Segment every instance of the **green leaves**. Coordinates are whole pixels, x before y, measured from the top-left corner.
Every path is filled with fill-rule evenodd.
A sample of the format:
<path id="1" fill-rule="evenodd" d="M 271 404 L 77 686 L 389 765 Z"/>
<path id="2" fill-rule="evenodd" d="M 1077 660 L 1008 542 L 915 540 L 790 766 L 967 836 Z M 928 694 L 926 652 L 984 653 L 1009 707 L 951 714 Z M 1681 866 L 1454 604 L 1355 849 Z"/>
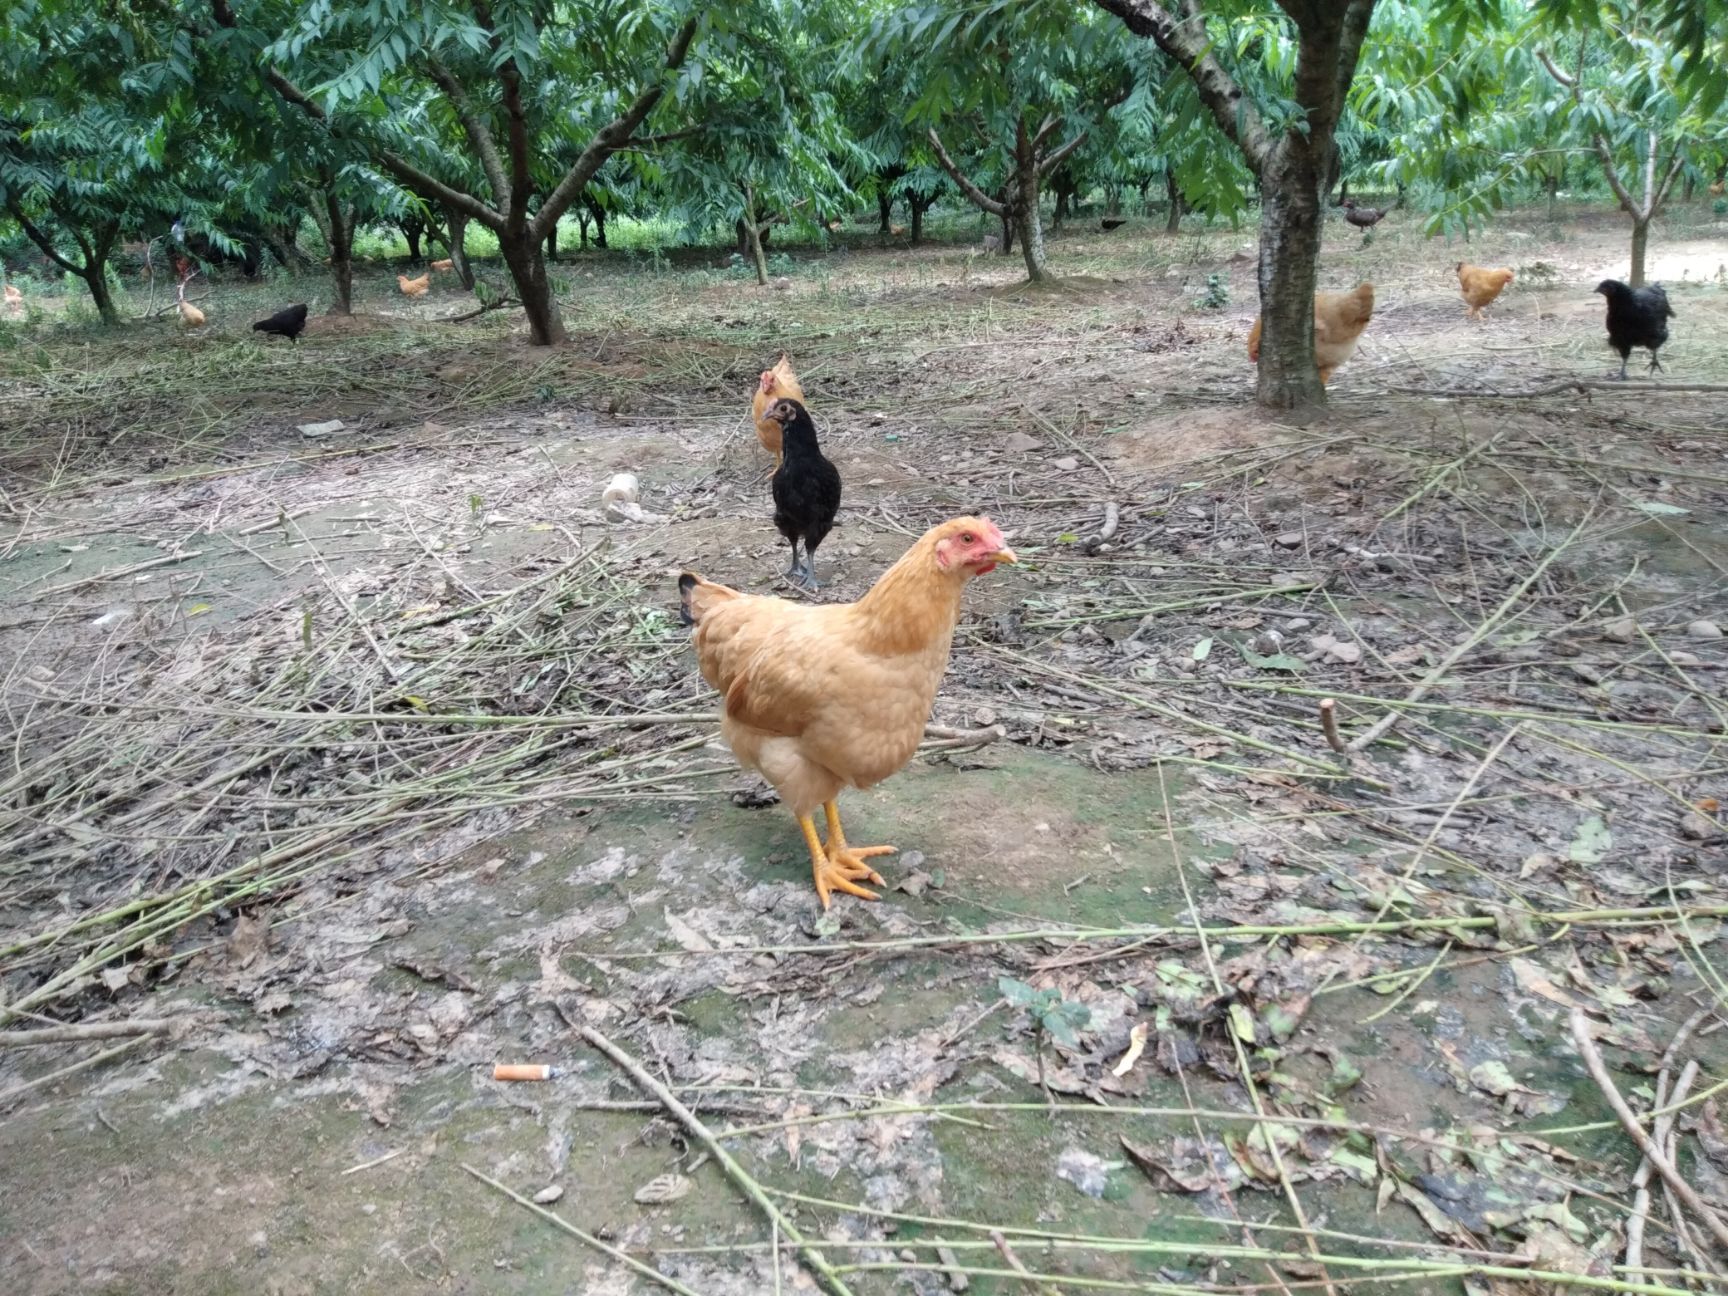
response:
<path id="1" fill-rule="evenodd" d="M 1010 1006 L 1028 1011 L 1036 1028 L 1070 1049 L 1078 1045 L 1078 1034 L 1090 1023 L 1090 1010 L 1083 1004 L 1063 1000 L 1059 991 L 1053 988 L 1038 990 L 1026 983 L 1004 975 L 998 978 L 997 987 L 1003 998 Z"/>

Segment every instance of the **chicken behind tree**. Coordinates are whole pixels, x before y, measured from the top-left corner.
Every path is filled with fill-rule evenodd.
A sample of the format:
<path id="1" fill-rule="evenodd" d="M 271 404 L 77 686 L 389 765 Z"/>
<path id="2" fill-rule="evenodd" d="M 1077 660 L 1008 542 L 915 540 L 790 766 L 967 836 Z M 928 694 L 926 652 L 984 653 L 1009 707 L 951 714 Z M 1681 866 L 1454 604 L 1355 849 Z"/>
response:
<path id="1" fill-rule="evenodd" d="M 1364 282 L 1348 293 L 1316 292 L 1314 310 L 1314 347 L 1316 364 L 1322 384 L 1328 383 L 1332 374 L 1350 358 L 1373 313 L 1375 294 L 1373 283 Z M 1258 363 L 1264 317 L 1257 317 L 1250 331 L 1247 352 L 1251 362 Z"/>
<path id="2" fill-rule="evenodd" d="M 1675 317 L 1664 289 L 1657 283 L 1634 288 L 1610 278 L 1601 282 L 1594 291 L 1604 296 L 1607 304 L 1606 322 L 1609 343 L 1623 358 L 1618 378 L 1624 380 L 1631 350 L 1645 347 L 1650 353 L 1650 374 L 1662 369 L 1657 352 L 1670 336 L 1666 320 Z"/>
<path id="3" fill-rule="evenodd" d="M 742 766 L 760 772 L 796 816 L 811 857 L 815 887 L 825 909 L 835 889 L 870 900 L 879 898 L 860 883 L 884 881 L 866 861 L 893 852 L 893 846 L 850 847 L 841 826 L 836 799 L 843 787 L 870 788 L 904 767 L 918 747 L 946 666 L 964 588 L 972 578 L 1018 560 L 995 525 L 983 517 L 956 517 L 929 530 L 856 603 L 815 605 L 744 594 L 686 571 L 679 579 L 682 621 L 695 627 L 694 642 L 703 679 L 722 693 L 721 734 Z M 821 841 L 812 818 L 818 806 L 826 813 L 827 840 Z"/>
<path id="4" fill-rule="evenodd" d="M 820 451 L 813 422 L 801 403 L 785 397 L 772 403 L 762 417 L 782 430 L 782 461 L 771 479 L 775 526 L 792 545 L 792 563 L 785 574 L 812 592 L 820 587 L 814 571 L 814 552 L 832 528 L 841 501 L 842 485 L 838 470 Z M 800 563 L 800 543 L 804 556 Z"/>
<path id="5" fill-rule="evenodd" d="M 284 336 L 294 343 L 307 324 L 308 304 L 302 303 L 285 308 L 266 319 L 255 323 L 252 327 L 254 331 L 259 331 L 269 335 Z"/>

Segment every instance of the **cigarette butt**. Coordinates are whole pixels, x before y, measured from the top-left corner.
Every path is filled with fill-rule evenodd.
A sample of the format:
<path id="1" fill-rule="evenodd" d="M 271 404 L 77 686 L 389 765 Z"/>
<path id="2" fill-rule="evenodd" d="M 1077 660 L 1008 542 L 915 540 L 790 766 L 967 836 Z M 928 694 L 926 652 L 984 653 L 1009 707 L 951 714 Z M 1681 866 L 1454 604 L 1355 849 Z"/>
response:
<path id="1" fill-rule="evenodd" d="M 534 1064 L 500 1064 L 494 1065 L 493 1078 L 497 1081 L 544 1081 L 552 1079 L 555 1071 L 550 1065 Z"/>

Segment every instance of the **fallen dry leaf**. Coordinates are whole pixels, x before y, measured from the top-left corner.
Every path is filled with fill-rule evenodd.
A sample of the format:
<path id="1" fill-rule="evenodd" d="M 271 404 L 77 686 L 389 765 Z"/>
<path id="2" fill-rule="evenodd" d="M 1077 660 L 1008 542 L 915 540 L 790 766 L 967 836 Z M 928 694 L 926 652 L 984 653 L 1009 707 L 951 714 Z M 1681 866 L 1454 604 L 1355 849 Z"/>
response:
<path id="1" fill-rule="evenodd" d="M 1130 1041 L 1128 1049 L 1112 1069 L 1112 1075 L 1119 1077 L 1124 1076 L 1132 1069 L 1144 1050 L 1149 1030 L 1149 1024 L 1142 1022 L 1131 1028 L 1129 1037 Z"/>

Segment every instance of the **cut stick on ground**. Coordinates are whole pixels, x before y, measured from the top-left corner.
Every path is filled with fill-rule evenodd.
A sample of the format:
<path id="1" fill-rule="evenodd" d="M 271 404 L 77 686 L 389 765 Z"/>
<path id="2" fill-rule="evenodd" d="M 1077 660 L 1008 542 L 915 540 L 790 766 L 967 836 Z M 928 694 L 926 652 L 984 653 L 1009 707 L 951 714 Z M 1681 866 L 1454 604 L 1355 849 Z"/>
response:
<path id="1" fill-rule="evenodd" d="M 1695 1214 L 1721 1246 L 1728 1247 L 1728 1226 L 1680 1175 L 1674 1165 L 1645 1130 L 1616 1087 L 1591 1036 L 1588 1018 L 1582 1010 L 1575 1008 L 1570 1017 L 1571 1034 L 1587 1069 L 1621 1124 L 1677 1198 Z"/>
<path id="2" fill-rule="evenodd" d="M 164 1034 L 171 1030 L 174 1024 L 170 1019 L 137 1019 L 128 1021 L 84 1023 L 20 1031 L 0 1032 L 0 1048 L 55 1044 L 135 1036 Z"/>
<path id="3" fill-rule="evenodd" d="M 59 1069 L 34 1078 L 0 1093 L 0 1108 L 4 1108 L 9 1102 L 32 1091 L 52 1084 L 124 1054 L 146 1041 L 150 1036 L 136 1036 L 120 1044 Z"/>
<path id="4" fill-rule="evenodd" d="M 651 1096 L 693 1136 L 699 1141 L 727 1175 L 763 1213 L 777 1232 L 785 1235 L 797 1249 L 800 1257 L 833 1296 L 853 1296 L 852 1292 L 820 1252 L 806 1245 L 802 1234 L 768 1197 L 754 1178 L 735 1160 L 714 1135 L 672 1092 L 654 1078 L 632 1057 L 600 1032 L 574 1018 L 560 1003 L 557 1010 L 572 1030 L 626 1073 L 641 1091 Z"/>
<path id="5" fill-rule="evenodd" d="M 682 1296 L 701 1296 L 687 1286 L 647 1265 L 624 1252 L 574 1226 L 555 1213 L 518 1194 L 506 1186 L 464 1162 L 462 1169 L 469 1174 L 558 1228 L 644 1277 Z"/>
<path id="6" fill-rule="evenodd" d="M 1104 544 L 1108 543 L 1115 535 L 1118 529 L 1120 520 L 1120 507 L 1117 502 L 1113 501 L 1106 504 L 1104 517 L 1099 531 L 1085 542 L 1082 550 L 1089 556 L 1095 556 Z"/>
<path id="7" fill-rule="evenodd" d="M 1038 1282 L 1013 1250 L 1003 1233 L 998 1230 L 992 1230 L 989 1235 L 989 1239 L 1010 1269 L 1030 1282 L 1035 1284 L 1038 1290 L 1048 1296 L 1062 1296 L 1060 1290 L 1052 1284 Z"/>
<path id="8" fill-rule="evenodd" d="M 1322 730 L 1328 744 L 1335 753 L 1347 754 L 1349 749 L 1340 737 L 1336 716 L 1336 699 L 1326 698 L 1319 701 L 1319 711 Z"/>

